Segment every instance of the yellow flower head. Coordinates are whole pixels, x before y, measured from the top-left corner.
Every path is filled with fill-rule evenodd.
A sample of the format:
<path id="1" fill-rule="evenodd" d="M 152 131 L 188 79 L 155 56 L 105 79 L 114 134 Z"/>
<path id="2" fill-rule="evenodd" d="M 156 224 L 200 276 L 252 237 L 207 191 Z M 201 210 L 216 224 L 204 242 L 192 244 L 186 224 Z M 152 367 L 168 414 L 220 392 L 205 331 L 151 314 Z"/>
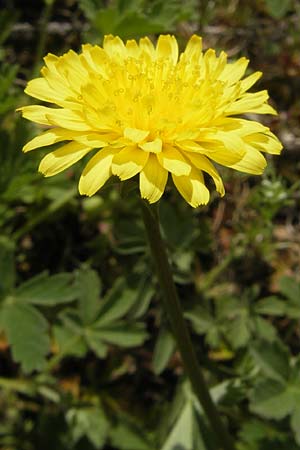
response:
<path id="1" fill-rule="evenodd" d="M 268 103 L 268 94 L 265 90 L 248 94 L 248 89 L 262 76 L 261 72 L 256 72 L 242 80 L 249 61 L 245 57 L 228 64 L 226 54 L 222 51 L 218 57 L 213 49 L 202 52 L 201 38 L 195 35 L 191 37 L 184 52 L 179 57 L 177 41 L 174 36 L 161 35 L 155 47 L 148 38 L 124 42 L 118 37 L 106 36 L 102 47 L 83 44 L 80 56 L 71 50 L 59 58 L 49 53 L 45 58 L 45 65 L 41 71 L 42 77 L 34 79 L 28 83 L 25 93 L 42 101 L 57 104 L 58 108 L 34 105 L 21 108 L 23 117 L 51 128 L 24 146 L 24 152 L 63 141 L 70 141 L 45 156 L 40 163 L 39 170 L 46 176 L 52 176 L 66 169 L 89 153 L 93 153 L 82 174 L 79 183 L 79 193 L 90 196 L 96 193 L 113 174 L 126 181 L 139 173 L 140 195 L 151 203 L 158 201 L 164 192 L 169 172 L 179 192 L 192 207 L 208 203 L 210 193 L 205 185 L 203 171 L 213 178 L 217 191 L 224 196 L 224 186 L 213 162 L 247 173 L 262 174 L 267 162 L 261 152 L 279 154 L 283 146 L 269 129 L 258 122 L 238 117 L 245 113 L 277 113 Z"/>

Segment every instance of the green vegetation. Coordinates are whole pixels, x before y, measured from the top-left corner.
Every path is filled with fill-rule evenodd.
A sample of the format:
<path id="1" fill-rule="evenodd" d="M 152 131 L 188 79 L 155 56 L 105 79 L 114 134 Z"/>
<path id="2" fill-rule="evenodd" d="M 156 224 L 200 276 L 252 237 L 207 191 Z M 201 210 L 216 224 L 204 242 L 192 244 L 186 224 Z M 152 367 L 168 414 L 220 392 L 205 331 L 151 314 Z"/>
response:
<path id="1" fill-rule="evenodd" d="M 26 82 L 40 70 L 43 55 L 49 52 L 60 54 L 71 48 L 77 51 L 84 42 L 101 43 L 105 33 L 119 34 L 123 39 L 173 32 L 183 46 L 193 32 L 203 35 L 205 47 L 223 49 L 234 59 L 244 55 L 250 58 L 250 69 L 265 72 L 259 87 L 268 89 L 279 116 L 264 118 L 265 122 L 286 146 L 280 157 L 268 158 L 269 165 L 263 177 L 250 177 L 222 169 L 227 194 L 223 199 L 214 194 L 209 206 L 193 210 L 170 185 L 160 203 L 160 217 L 181 301 L 197 353 L 212 395 L 239 450 L 300 450 L 300 276 L 299 204 L 300 106 L 299 74 L 300 70 L 300 8 L 298 0 L 212 1 L 188 0 L 117 0 L 5 1 L 0 13 L 0 406 L 0 450 L 218 450 L 215 438 L 184 376 L 181 362 L 161 306 L 160 293 L 147 243 L 135 184 L 111 182 L 92 198 L 79 197 L 77 183 L 83 163 L 79 163 L 64 173 L 52 178 L 44 178 L 36 171 L 44 150 L 36 150 L 24 156 L 21 147 L 41 130 L 19 117 L 15 109 L 29 101 L 23 93 Z"/>

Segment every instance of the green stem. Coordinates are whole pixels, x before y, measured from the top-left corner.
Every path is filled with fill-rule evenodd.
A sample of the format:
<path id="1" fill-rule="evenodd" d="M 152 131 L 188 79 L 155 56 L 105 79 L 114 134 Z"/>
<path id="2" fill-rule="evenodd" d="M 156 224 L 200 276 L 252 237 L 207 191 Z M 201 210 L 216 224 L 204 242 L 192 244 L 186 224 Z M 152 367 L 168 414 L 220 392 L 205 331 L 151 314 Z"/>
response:
<path id="1" fill-rule="evenodd" d="M 234 450 L 235 446 L 221 419 L 219 414 L 213 402 L 197 359 L 188 329 L 185 322 L 173 278 L 164 242 L 162 238 L 157 211 L 151 208 L 146 202 L 142 202 L 142 213 L 151 251 L 156 267 L 158 278 L 162 292 L 162 299 L 173 331 L 186 373 L 192 385 L 194 392 L 202 407 L 219 442 L 220 448 L 227 450 Z"/>

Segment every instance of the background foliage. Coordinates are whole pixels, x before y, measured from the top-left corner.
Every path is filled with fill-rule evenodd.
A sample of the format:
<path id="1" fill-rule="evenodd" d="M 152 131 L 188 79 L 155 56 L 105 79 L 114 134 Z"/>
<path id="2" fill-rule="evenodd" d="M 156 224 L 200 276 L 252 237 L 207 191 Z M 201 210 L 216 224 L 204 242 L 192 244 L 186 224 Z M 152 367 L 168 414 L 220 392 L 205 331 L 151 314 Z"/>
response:
<path id="1" fill-rule="evenodd" d="M 265 72 L 259 87 L 268 89 L 280 116 L 264 120 L 283 141 L 285 149 L 281 158 L 269 158 L 269 166 L 262 179 L 224 171 L 227 194 L 223 200 L 214 196 L 208 207 L 192 210 L 171 187 L 160 204 L 161 220 L 185 314 L 213 396 L 237 442 L 238 450 L 300 450 L 300 282 L 299 278 L 300 244 L 299 236 L 300 70 L 300 3 L 296 0 L 212 1 L 190 0 L 115 0 L 27 0 L 1 1 L 0 5 L 0 236 L 0 448 L 4 450 L 202 450 L 215 450 L 217 445 L 182 373 L 182 366 L 160 305 L 159 293 L 142 226 L 135 186 L 110 184 L 93 198 L 79 198 L 76 185 L 81 164 L 54 178 L 44 179 L 36 170 L 43 151 L 22 155 L 21 146 L 40 130 L 16 116 L 15 108 L 28 102 L 23 93 L 26 81 L 38 74 L 44 53 L 51 52 L 61 54 L 70 48 L 78 50 L 83 42 L 101 43 L 104 33 L 118 34 L 123 38 L 136 38 L 146 34 L 175 33 L 182 47 L 193 32 L 203 35 L 205 46 L 225 50 L 233 60 L 243 55 L 249 56 L 251 69 Z"/>

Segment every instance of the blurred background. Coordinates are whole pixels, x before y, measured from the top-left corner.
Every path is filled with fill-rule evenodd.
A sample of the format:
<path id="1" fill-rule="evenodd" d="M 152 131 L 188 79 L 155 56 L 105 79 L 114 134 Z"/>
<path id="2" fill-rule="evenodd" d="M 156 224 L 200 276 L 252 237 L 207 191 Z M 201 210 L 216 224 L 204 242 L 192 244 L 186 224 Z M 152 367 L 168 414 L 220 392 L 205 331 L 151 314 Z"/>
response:
<path id="1" fill-rule="evenodd" d="M 28 81 L 37 76 L 47 53 L 62 54 L 71 48 L 79 52 L 83 43 L 101 44 L 104 34 L 115 34 L 125 39 L 149 36 L 154 40 L 161 33 L 175 34 L 182 49 L 193 32 L 203 36 L 204 46 L 226 51 L 232 61 L 244 55 L 250 59 L 248 72 L 259 70 L 265 73 L 254 89 L 268 89 L 272 104 L 279 112 L 278 116 L 250 116 L 268 125 L 284 144 L 282 155 L 268 158 L 268 168 L 261 178 L 221 169 L 227 193 L 223 200 L 213 193 L 209 206 L 192 210 L 170 184 L 160 204 L 161 219 L 179 292 L 196 348 L 213 396 L 240 450 L 300 450 L 300 236 L 299 207 L 300 129 L 300 2 L 296 0 L 185 0 L 56 0 L 0 0 L 0 450 L 217 450 L 217 444 L 183 376 L 182 366 L 160 305 L 159 294 L 142 224 L 136 187 L 131 182 L 122 186 L 112 182 L 91 198 L 79 197 L 77 185 L 83 162 L 52 178 L 43 178 L 37 171 L 44 149 L 23 155 L 22 146 L 41 131 L 38 126 L 21 119 L 14 109 L 32 102 L 22 93 Z"/>

